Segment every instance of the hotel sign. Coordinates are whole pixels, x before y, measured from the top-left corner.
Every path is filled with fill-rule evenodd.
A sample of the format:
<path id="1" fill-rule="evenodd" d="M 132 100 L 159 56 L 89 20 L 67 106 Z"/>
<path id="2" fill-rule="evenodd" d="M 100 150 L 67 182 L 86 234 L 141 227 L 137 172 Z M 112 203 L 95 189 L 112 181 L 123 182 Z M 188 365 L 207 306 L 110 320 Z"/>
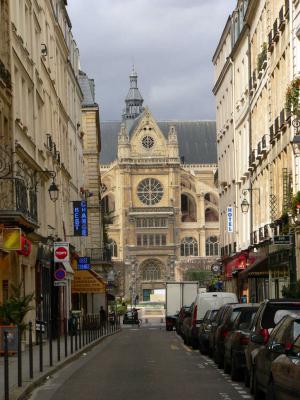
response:
<path id="1" fill-rule="evenodd" d="M 227 232 L 229 233 L 233 233 L 233 207 L 227 207 Z"/>
<path id="2" fill-rule="evenodd" d="M 87 206 L 87 202 L 85 201 L 74 201 L 73 204 L 73 218 L 74 232 L 74 236 L 88 236 L 88 225 Z"/>

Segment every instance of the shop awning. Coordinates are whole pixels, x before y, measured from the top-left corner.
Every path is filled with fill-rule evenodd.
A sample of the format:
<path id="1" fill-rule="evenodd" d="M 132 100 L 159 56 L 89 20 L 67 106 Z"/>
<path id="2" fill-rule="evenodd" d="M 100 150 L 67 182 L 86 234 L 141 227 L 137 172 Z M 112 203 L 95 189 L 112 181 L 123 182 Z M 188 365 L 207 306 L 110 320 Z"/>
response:
<path id="1" fill-rule="evenodd" d="M 264 257 L 257 258 L 247 269 L 239 273 L 239 278 L 244 279 L 246 279 L 252 277 L 268 277 L 269 273 L 268 268 L 268 256 L 264 256 Z"/>
<path id="2" fill-rule="evenodd" d="M 72 283 L 72 293 L 95 293 L 102 294 L 106 293 L 106 284 L 102 277 L 92 270 L 74 270 L 74 279 Z"/>
<path id="3" fill-rule="evenodd" d="M 247 259 L 247 255 L 242 253 L 239 253 L 232 258 L 228 260 L 225 264 L 225 269 L 224 267 L 225 273 L 225 278 L 232 278 L 232 273 L 235 271 L 239 271 L 244 270 L 246 269 Z"/>

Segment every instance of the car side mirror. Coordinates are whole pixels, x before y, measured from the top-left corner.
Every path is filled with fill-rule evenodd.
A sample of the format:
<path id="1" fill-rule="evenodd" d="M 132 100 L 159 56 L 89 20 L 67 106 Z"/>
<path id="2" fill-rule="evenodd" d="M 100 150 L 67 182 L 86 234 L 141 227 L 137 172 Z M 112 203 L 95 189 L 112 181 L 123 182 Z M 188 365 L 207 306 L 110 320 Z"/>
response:
<path id="1" fill-rule="evenodd" d="M 264 344 L 265 342 L 264 337 L 260 334 L 252 334 L 251 337 L 251 341 L 257 344 Z"/>

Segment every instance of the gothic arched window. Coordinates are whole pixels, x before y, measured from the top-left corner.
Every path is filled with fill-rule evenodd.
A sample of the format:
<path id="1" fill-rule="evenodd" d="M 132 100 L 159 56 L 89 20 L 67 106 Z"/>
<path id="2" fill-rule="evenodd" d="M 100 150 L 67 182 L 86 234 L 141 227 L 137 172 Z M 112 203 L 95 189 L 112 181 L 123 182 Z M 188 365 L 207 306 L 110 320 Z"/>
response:
<path id="1" fill-rule="evenodd" d="M 118 255 L 117 243 L 114 240 L 110 239 L 109 238 L 107 246 L 110 251 L 111 256 L 113 257 L 117 257 Z"/>
<path id="2" fill-rule="evenodd" d="M 198 244 L 197 240 L 192 237 L 185 237 L 181 242 L 181 256 L 198 256 Z"/>
<path id="3" fill-rule="evenodd" d="M 161 270 L 159 266 L 155 262 L 151 261 L 152 262 L 148 262 L 143 268 L 143 275 L 142 273 L 143 280 L 149 281 L 153 281 L 160 280 L 161 278 Z"/>
<path id="4" fill-rule="evenodd" d="M 206 256 L 218 256 L 219 254 L 219 242 L 217 236 L 211 236 L 206 239 Z"/>

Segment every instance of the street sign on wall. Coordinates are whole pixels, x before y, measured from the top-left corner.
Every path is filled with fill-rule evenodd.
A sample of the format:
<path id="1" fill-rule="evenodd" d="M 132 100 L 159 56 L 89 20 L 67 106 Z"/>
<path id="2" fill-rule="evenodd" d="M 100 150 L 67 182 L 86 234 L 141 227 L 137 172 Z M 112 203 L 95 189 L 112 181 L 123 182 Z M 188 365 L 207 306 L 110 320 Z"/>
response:
<path id="1" fill-rule="evenodd" d="M 233 229 L 234 225 L 233 220 L 233 207 L 227 207 L 227 232 L 229 233 L 233 233 Z"/>
<path id="2" fill-rule="evenodd" d="M 67 242 L 54 242 L 54 262 L 64 262 L 68 261 L 69 263 L 69 243 Z"/>
<path id="3" fill-rule="evenodd" d="M 73 218 L 74 232 L 74 236 L 88 236 L 88 225 L 87 206 L 87 202 L 85 201 L 73 201 Z"/>
<path id="4" fill-rule="evenodd" d="M 90 267 L 90 257 L 79 257 L 77 261 L 77 269 L 80 270 L 86 270 L 90 269 L 91 265 Z"/>
<path id="5" fill-rule="evenodd" d="M 61 268 L 60 268 L 56 270 L 55 269 L 54 276 L 55 280 L 60 281 L 60 280 L 64 280 L 66 277 L 66 273 L 65 269 Z"/>

